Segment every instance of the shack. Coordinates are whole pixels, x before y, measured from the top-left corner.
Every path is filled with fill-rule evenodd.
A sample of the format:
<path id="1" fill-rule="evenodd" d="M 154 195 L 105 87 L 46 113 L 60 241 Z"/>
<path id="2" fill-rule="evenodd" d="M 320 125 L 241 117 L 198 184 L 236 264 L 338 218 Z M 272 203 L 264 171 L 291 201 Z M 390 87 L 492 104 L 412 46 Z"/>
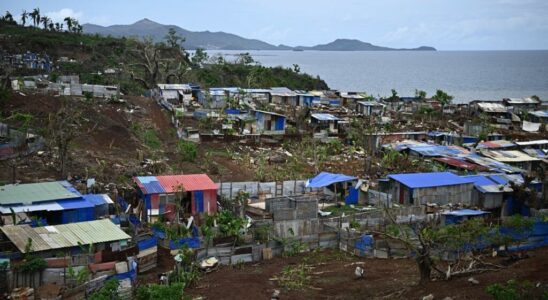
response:
<path id="1" fill-rule="evenodd" d="M 174 220 L 177 216 L 177 207 L 180 207 L 184 213 L 193 215 L 206 213 L 213 214 L 217 212 L 217 185 L 205 174 L 191 174 L 187 175 L 142 176 L 134 177 L 138 192 L 144 204 L 145 220 L 152 221 L 161 216 L 168 220 Z"/>
<path id="2" fill-rule="evenodd" d="M 257 133 L 269 135 L 281 135 L 285 134 L 286 120 L 286 116 L 277 113 L 259 110 L 254 110 L 255 124 L 255 130 L 250 133 Z"/>
<path id="3" fill-rule="evenodd" d="M 35 227 L 28 225 L 7 225 L 0 227 L 4 240 L 10 243 L 1 243 L 2 247 L 0 251 L 3 252 L 17 251 L 23 254 L 29 252 L 34 253 L 43 257 L 50 257 L 54 256 L 61 251 L 67 253 L 76 254 L 82 252 L 82 247 L 86 247 L 92 245 L 96 251 L 109 250 L 114 251 L 118 251 L 127 246 L 131 237 L 108 219 L 51 226 Z M 32 240 L 32 247 L 28 247 L 29 240 Z"/>
<path id="4" fill-rule="evenodd" d="M 539 111 L 534 111 L 529 113 L 528 115 L 530 123 L 531 122 L 544 124 L 548 124 L 548 110 L 537 110 Z"/>
<path id="5" fill-rule="evenodd" d="M 389 189 L 393 199 L 401 204 L 406 205 L 418 206 L 429 204 L 436 204 L 440 205 L 461 203 L 466 205 L 470 205 L 472 200 L 472 192 L 474 185 L 474 180 L 461 177 L 449 172 L 433 172 L 429 173 L 421 173 L 393 174 L 388 176 L 389 182 Z"/>
<path id="6" fill-rule="evenodd" d="M 283 105 L 297 106 L 298 105 L 297 101 L 298 97 L 297 98 L 297 93 L 285 87 L 274 87 L 270 89 L 271 101 L 273 103 Z"/>
<path id="7" fill-rule="evenodd" d="M 359 199 L 359 189 L 361 185 L 361 181 L 356 177 L 341 174 L 337 174 L 326 172 L 321 172 L 321 173 L 307 181 L 305 186 L 308 188 L 324 188 L 324 194 L 329 194 L 334 196 L 337 201 L 344 198 L 346 204 L 357 204 Z"/>
<path id="8" fill-rule="evenodd" d="M 503 163 L 519 168 L 528 172 L 531 172 L 541 162 L 538 158 L 530 156 L 527 154 L 518 150 L 482 150 L 481 153 L 485 156 L 493 159 L 499 162 Z"/>
<path id="9" fill-rule="evenodd" d="M 341 92 L 340 95 L 342 107 L 343 105 L 352 109 L 356 107 L 356 103 L 361 101 L 365 99 L 360 93 L 356 92 Z"/>
<path id="10" fill-rule="evenodd" d="M 338 133 L 338 122 L 342 120 L 332 114 L 324 113 L 312 113 L 311 116 L 311 125 L 315 128 L 315 132 L 320 132 L 325 131 L 336 134 Z"/>
<path id="11" fill-rule="evenodd" d="M 533 111 L 540 108 L 541 100 L 530 97 L 526 97 L 524 98 L 504 98 L 503 101 L 504 103 L 509 109 L 510 110 L 515 113 L 519 113 Z"/>
<path id="12" fill-rule="evenodd" d="M 107 216 L 109 211 L 109 205 L 113 203 L 111 199 L 106 195 L 82 195 L 69 183 L 65 181 L 58 181 L 56 182 L 33 183 L 25 184 L 7 185 L 0 187 L 0 213 L 3 219 L 11 218 L 12 213 L 27 215 L 27 217 L 17 222 L 30 222 L 31 218 L 38 219 L 43 224 L 65 224 L 75 222 L 91 221 L 103 216 Z"/>
<path id="13" fill-rule="evenodd" d="M 486 174 L 484 175 L 479 175 L 463 176 L 463 178 L 471 180 L 474 182 L 474 189 L 472 195 L 472 205 L 485 209 L 490 210 L 500 208 L 502 207 L 505 193 L 511 193 L 512 189 L 507 185 L 502 183 L 493 175 Z M 503 176 L 499 174 L 498 177 Z"/>
<path id="14" fill-rule="evenodd" d="M 362 115 L 366 116 L 370 116 L 375 115 L 377 116 L 382 114 L 384 110 L 385 105 L 379 102 L 373 101 L 358 101 L 356 107 L 356 112 Z"/>

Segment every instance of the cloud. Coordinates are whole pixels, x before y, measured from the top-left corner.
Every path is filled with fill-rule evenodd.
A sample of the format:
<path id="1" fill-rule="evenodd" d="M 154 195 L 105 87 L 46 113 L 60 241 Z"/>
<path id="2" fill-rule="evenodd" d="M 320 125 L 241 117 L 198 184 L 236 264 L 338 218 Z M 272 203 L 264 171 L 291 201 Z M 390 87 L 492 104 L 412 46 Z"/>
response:
<path id="1" fill-rule="evenodd" d="M 53 23 L 58 22 L 62 23 L 66 17 L 69 17 L 74 18 L 80 21 L 81 23 L 81 19 L 83 15 L 82 11 L 77 12 L 70 8 L 62 8 L 61 10 L 57 11 L 47 12 L 45 15 L 52 19 Z"/>

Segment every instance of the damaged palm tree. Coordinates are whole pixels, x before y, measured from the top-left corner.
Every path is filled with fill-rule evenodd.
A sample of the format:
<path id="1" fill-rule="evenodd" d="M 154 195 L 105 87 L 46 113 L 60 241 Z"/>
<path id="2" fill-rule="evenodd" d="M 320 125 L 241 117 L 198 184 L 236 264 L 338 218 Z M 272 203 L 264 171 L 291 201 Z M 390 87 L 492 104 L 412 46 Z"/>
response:
<path id="1" fill-rule="evenodd" d="M 73 141 L 81 134 L 79 130 L 82 120 L 82 111 L 75 108 L 74 105 L 70 105 L 69 100 L 65 98 L 62 101 L 62 107 L 54 114 L 50 114 L 49 118 L 48 133 L 50 148 L 55 149 L 57 156 L 56 158 L 59 172 L 61 177 L 65 179 L 66 173 L 66 167 L 69 160 L 69 151 Z"/>

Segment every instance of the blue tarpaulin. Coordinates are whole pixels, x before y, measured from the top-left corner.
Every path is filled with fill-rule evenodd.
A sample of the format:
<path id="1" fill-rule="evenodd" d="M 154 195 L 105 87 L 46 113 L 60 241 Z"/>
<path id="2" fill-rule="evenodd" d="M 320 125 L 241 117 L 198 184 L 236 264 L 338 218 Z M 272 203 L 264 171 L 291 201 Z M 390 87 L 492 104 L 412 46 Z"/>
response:
<path id="1" fill-rule="evenodd" d="M 352 205 L 350 204 L 356 205 L 358 202 L 359 195 L 358 190 L 357 188 L 351 187 L 349 189 L 349 194 L 345 199 L 345 203 L 348 205 Z"/>
<path id="2" fill-rule="evenodd" d="M 140 251 L 141 251 L 157 246 L 158 241 L 156 237 L 152 237 L 138 242 L 137 245 Z"/>
<path id="3" fill-rule="evenodd" d="M 321 172 L 321 173 L 314 177 L 308 180 L 306 186 L 309 188 L 319 188 L 328 186 L 335 183 L 342 182 L 357 180 L 357 177 L 348 176 L 343 174 L 337 174 L 325 172 Z"/>
<path id="4" fill-rule="evenodd" d="M 200 246 L 200 242 L 199 238 L 180 238 L 182 239 L 174 240 L 170 240 L 169 245 L 171 250 L 179 249 L 185 245 L 186 245 L 190 248 L 199 248 Z"/>
<path id="5" fill-rule="evenodd" d="M 355 249 L 359 250 L 359 252 L 360 256 L 373 255 L 374 245 L 374 240 L 372 235 L 364 235 L 355 241 Z"/>

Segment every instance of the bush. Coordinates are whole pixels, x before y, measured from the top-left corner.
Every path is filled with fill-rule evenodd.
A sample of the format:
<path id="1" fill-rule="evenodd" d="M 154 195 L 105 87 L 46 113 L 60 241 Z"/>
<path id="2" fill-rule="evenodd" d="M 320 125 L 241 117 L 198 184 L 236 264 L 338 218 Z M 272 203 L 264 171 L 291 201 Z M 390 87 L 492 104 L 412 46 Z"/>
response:
<path id="1" fill-rule="evenodd" d="M 136 299 L 139 300 L 179 300 L 183 298 L 183 289 L 184 287 L 182 283 L 177 283 L 170 285 L 162 285 L 154 284 L 143 286 L 139 286 L 136 293 Z"/>
<path id="2" fill-rule="evenodd" d="M 159 139 L 156 134 L 156 131 L 153 129 L 147 129 L 144 133 L 143 140 L 144 138 L 144 143 L 150 148 L 154 150 L 158 150 L 161 146 L 161 143 Z"/>
<path id="3" fill-rule="evenodd" d="M 195 143 L 187 141 L 181 140 L 180 139 L 177 143 L 177 152 L 179 153 L 182 160 L 192 162 L 196 159 L 197 155 L 197 147 Z"/>
<path id="4" fill-rule="evenodd" d="M 496 300 L 512 300 L 533 298 L 532 291 L 533 286 L 530 282 L 526 281 L 520 283 L 515 280 L 510 280 L 504 284 L 497 283 L 490 285 L 486 289 L 487 293 L 491 295 Z"/>
<path id="5" fill-rule="evenodd" d="M 95 292 L 90 295 L 89 299 L 92 300 L 116 300 L 120 299 L 120 298 L 117 293 L 117 288 L 118 290 L 119 283 L 117 279 L 111 279 L 107 281 L 106 281 L 102 288 Z"/>

